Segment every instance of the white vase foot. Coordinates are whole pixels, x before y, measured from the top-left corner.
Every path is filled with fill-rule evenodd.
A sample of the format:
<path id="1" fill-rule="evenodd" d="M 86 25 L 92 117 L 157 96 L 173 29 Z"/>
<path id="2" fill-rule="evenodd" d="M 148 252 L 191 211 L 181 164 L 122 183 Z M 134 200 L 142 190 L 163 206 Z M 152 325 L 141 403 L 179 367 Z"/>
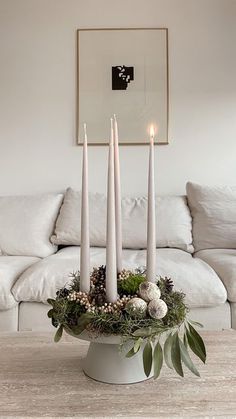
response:
<path id="1" fill-rule="evenodd" d="M 91 378 L 101 382 L 113 384 L 126 384 L 137 383 L 152 378 L 152 372 L 148 378 L 146 376 L 143 369 L 143 359 L 142 361 L 143 351 L 141 348 L 137 354 L 130 358 L 126 358 L 125 355 L 128 351 L 128 349 L 121 351 L 119 344 L 103 343 L 99 343 L 91 342 L 88 351 L 87 356 L 84 361 L 83 366 L 84 373 Z"/>

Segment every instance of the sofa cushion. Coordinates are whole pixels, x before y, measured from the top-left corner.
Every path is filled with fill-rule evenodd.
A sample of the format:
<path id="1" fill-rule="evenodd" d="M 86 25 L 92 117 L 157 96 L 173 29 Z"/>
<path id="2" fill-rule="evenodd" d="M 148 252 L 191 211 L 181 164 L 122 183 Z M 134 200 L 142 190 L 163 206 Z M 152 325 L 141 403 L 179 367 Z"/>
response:
<path id="1" fill-rule="evenodd" d="M 157 247 L 171 247 L 193 252 L 191 228 L 191 216 L 186 202 L 186 198 L 182 196 L 156 197 L 157 229 Z M 123 248 L 138 249 L 146 248 L 146 234 L 147 198 L 142 197 L 138 198 L 122 198 L 122 205 Z M 52 237 L 52 241 L 56 244 L 61 245 L 81 245 L 80 224 L 81 198 L 81 194 L 69 188 L 66 192 L 64 199 L 56 225 L 55 233 Z M 91 246 L 101 247 L 105 247 L 106 243 L 106 196 L 97 193 L 95 194 L 90 194 L 90 238 Z"/>
<path id="2" fill-rule="evenodd" d="M 225 302 L 227 297 L 225 288 L 221 281 L 213 269 L 200 259 L 194 258 L 188 253 L 178 249 L 159 249 L 156 251 L 157 259 L 157 273 L 163 276 L 170 276 L 174 281 L 176 289 L 181 290 L 186 293 L 186 300 L 190 307 L 203 307 L 216 306 Z M 79 269 L 79 247 L 70 247 L 60 250 L 57 254 L 47 257 L 25 271 L 15 284 L 12 290 L 14 296 L 17 301 L 24 301 L 46 302 L 47 298 L 54 298 L 57 290 L 69 282 L 69 274 Z M 133 269 L 140 266 L 144 266 L 146 261 L 146 251 L 142 250 L 123 250 L 123 267 Z M 91 266 L 98 266 L 105 263 L 105 248 L 91 248 Z"/>
<path id="3" fill-rule="evenodd" d="M 26 269 L 40 259 L 34 257 L 12 256 L 0 256 L 0 310 L 5 310 L 14 307 L 17 303 L 11 292 L 11 288 L 17 279 L 22 273 Z"/>
<path id="4" fill-rule="evenodd" d="M 196 251 L 205 249 L 218 248 L 236 248 L 236 187 L 208 187 L 189 182 L 187 185 L 187 194 L 188 202 L 193 219 L 193 233 L 194 247 Z"/>
<path id="5" fill-rule="evenodd" d="M 204 250 L 196 252 L 195 257 L 199 258 L 203 260 L 209 264 L 217 273 L 223 282 L 227 290 L 228 300 L 232 302 L 236 302 L 236 250 L 232 249 L 210 249 L 208 250 Z"/>
<path id="6" fill-rule="evenodd" d="M 49 255 L 55 252 L 56 248 L 50 241 L 50 237 L 53 231 L 57 215 L 62 201 L 63 195 L 59 194 L 43 194 L 45 195 L 25 196 L 18 196 L 0 197 L 0 248 L 2 254 L 11 255 L 31 256 L 44 257 Z"/>

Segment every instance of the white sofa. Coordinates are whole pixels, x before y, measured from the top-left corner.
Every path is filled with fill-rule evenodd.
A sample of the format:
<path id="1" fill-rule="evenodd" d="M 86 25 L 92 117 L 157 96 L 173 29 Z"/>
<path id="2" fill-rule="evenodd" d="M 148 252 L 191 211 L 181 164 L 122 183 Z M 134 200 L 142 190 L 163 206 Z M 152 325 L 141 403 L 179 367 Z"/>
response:
<path id="1" fill-rule="evenodd" d="M 37 331 L 50 330 L 52 326 L 46 314 L 48 310 L 47 299 L 55 296 L 56 291 L 70 280 L 70 273 L 79 269 L 80 223 L 80 194 L 69 188 L 65 194 L 51 194 L 31 196 L 0 197 L 0 331 Z M 186 293 L 186 301 L 190 309 L 190 316 L 201 322 L 209 329 L 236 328 L 236 270 L 236 188 L 208 188 L 193 184 L 187 184 L 187 197 L 179 196 L 156 197 L 157 219 L 157 275 L 172 277 L 176 288 Z M 146 197 L 122 199 L 123 231 L 123 268 L 134 268 L 145 265 L 146 253 L 146 223 L 147 201 Z M 105 264 L 106 198 L 100 194 L 90 194 L 90 221 L 91 267 Z"/>

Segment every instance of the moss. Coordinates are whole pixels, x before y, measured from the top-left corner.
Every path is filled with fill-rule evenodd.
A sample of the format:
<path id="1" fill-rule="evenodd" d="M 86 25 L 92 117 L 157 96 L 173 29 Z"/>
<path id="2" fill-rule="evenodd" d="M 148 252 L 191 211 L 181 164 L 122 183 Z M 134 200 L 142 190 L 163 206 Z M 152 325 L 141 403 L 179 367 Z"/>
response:
<path id="1" fill-rule="evenodd" d="M 128 278 L 119 280 L 118 283 L 118 293 L 121 295 L 134 295 L 138 293 L 138 290 L 141 283 L 145 281 L 145 277 L 143 275 L 139 274 L 135 274 L 131 273 Z"/>

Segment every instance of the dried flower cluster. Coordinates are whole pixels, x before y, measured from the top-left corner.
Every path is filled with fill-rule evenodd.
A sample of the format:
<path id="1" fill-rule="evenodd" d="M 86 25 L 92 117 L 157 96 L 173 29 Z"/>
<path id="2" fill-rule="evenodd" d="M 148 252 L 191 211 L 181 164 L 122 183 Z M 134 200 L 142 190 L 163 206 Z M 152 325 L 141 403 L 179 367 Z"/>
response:
<path id="1" fill-rule="evenodd" d="M 91 295 L 81 291 L 73 291 L 67 295 L 67 299 L 70 301 L 76 302 L 77 303 L 84 307 L 87 312 L 92 313 L 98 312 L 103 313 L 108 313 L 112 314 L 117 313 L 125 308 L 126 304 L 128 303 L 131 298 L 130 294 L 129 296 L 123 295 L 122 298 L 118 298 L 118 299 L 115 303 L 111 303 L 105 302 L 101 305 L 97 305 L 96 302 L 95 298 L 94 298 L 90 296 L 94 294 L 92 292 Z"/>
<path id="2" fill-rule="evenodd" d="M 125 280 L 129 278 L 130 276 L 131 274 L 132 276 L 132 271 L 123 269 L 119 274 L 118 276 L 118 280 Z"/>

